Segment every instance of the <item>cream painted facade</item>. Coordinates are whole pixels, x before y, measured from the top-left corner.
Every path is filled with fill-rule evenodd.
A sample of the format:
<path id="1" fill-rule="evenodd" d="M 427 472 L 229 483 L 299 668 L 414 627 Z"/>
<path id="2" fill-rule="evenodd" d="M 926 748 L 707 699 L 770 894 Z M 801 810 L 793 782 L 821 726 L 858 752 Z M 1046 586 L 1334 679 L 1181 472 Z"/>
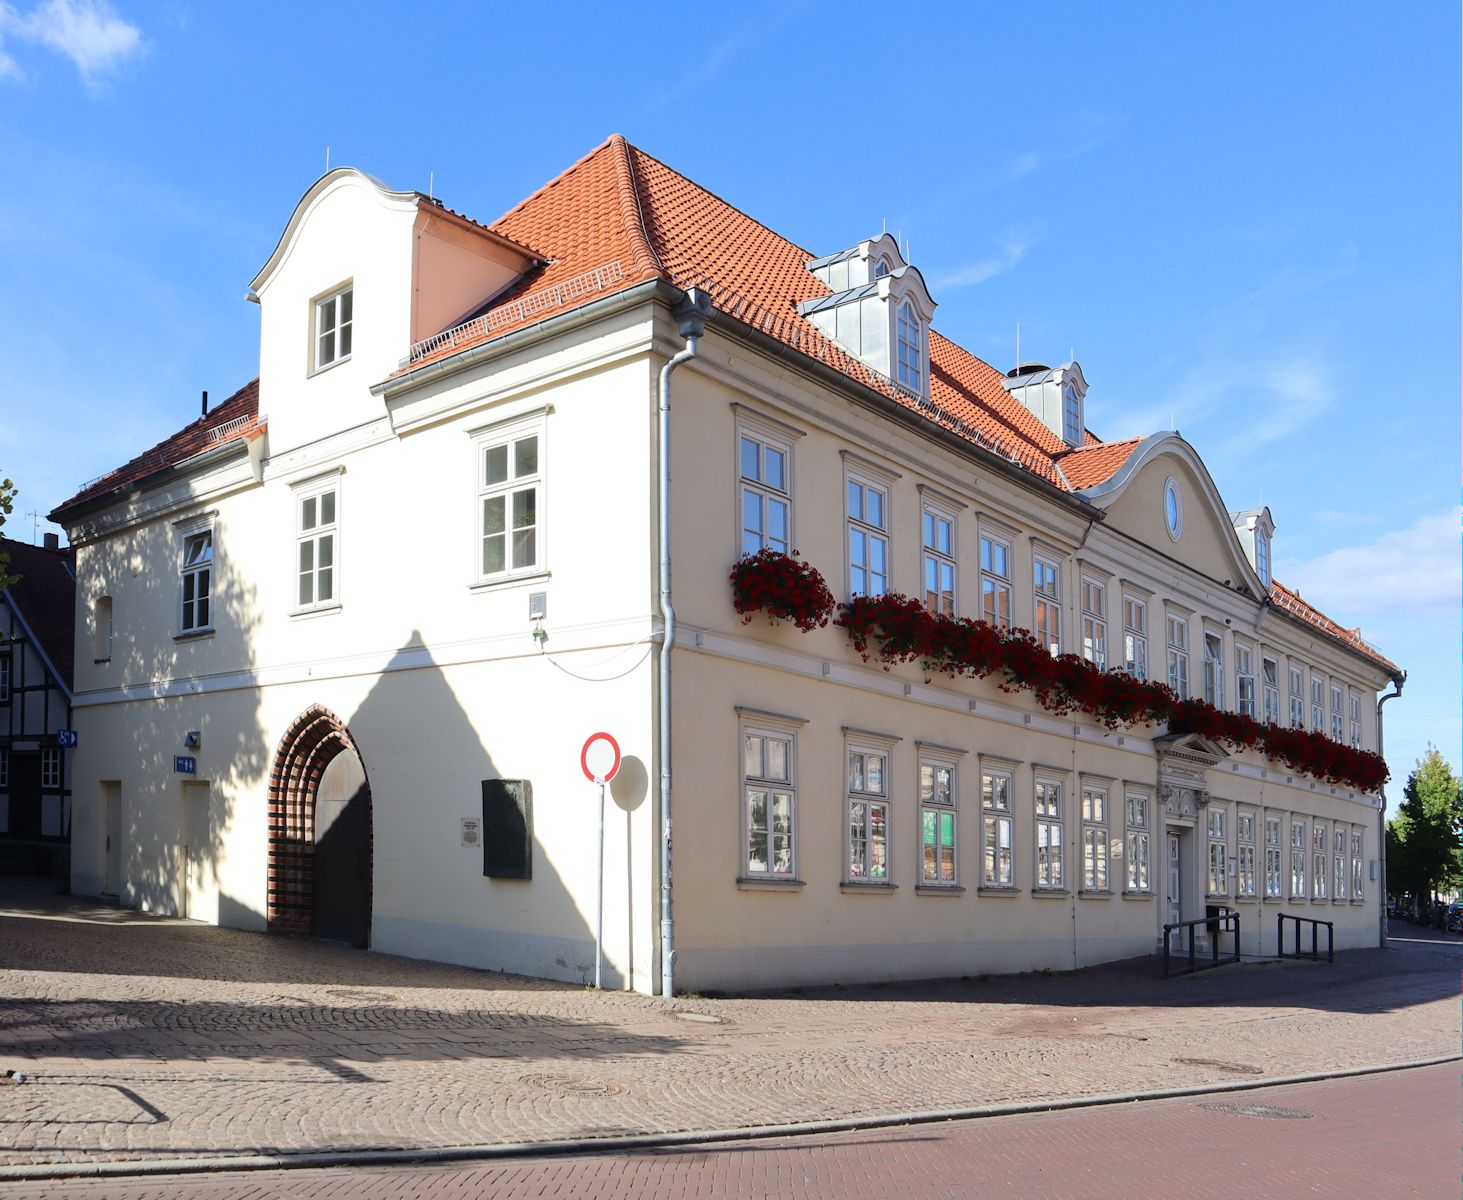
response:
<path id="1" fill-rule="evenodd" d="M 369 782 L 368 942 L 374 949 L 581 982 L 593 975 L 597 790 L 580 774 L 579 747 L 592 731 L 612 731 L 626 756 L 607 811 L 604 889 L 606 984 L 655 991 L 660 981 L 656 381 L 681 346 L 667 284 L 643 284 L 556 314 L 468 353 L 391 378 L 412 342 L 464 316 L 529 262 L 525 252 L 353 171 L 332 171 L 306 194 L 254 289 L 262 309 L 259 428 L 139 485 L 63 511 L 78 557 L 78 646 L 88 647 L 105 597 L 117 632 L 109 661 L 77 654 L 72 887 L 144 909 L 263 930 L 271 913 L 271 798 L 291 729 L 318 708 L 346 729 Z M 848 597 L 846 489 L 853 481 L 884 496 L 890 590 L 919 594 L 924 511 L 952 522 L 956 612 L 981 615 L 981 538 L 1006 547 L 1013 624 L 1032 626 L 1034 562 L 1055 567 L 1063 650 L 1080 650 L 1083 597 L 1101 596 L 1109 663 L 1121 666 L 1125 599 L 1145 605 L 1148 674 L 1164 677 L 1170 617 L 1187 632 L 1190 691 L 1199 695 L 1206 633 L 1220 646 L 1229 708 L 1240 654 L 1249 648 L 1260 705 L 1264 662 L 1274 662 L 1284 719 L 1291 667 L 1301 668 L 1308 721 L 1312 679 L 1358 697 L 1361 745 L 1376 748 L 1375 701 L 1385 669 L 1269 603 L 1201 459 L 1179 436 L 1156 435 L 1110 484 L 1076 500 L 867 391 L 803 369 L 734 322 L 713 316 L 695 359 L 674 375 L 670 459 L 675 635 L 672 681 L 676 987 L 699 990 L 1062 968 L 1153 952 L 1165 921 L 1203 916 L 1207 902 L 1240 910 L 1246 952 L 1273 952 L 1277 911 L 1334 920 L 1340 949 L 1377 943 L 1378 799 L 1289 774 L 1261 757 L 1050 714 L 1027 696 L 860 660 L 838 629 L 811 632 L 735 615 L 726 572 L 743 547 L 739 440 L 743 433 L 788 454 L 792 544 Z M 484 453 L 526 434 L 537 439 L 533 566 L 483 576 Z M 782 875 L 748 869 L 748 738 L 773 739 L 790 754 L 791 869 Z M 480 817 L 483 780 L 532 782 L 532 879 L 489 878 L 462 822 Z M 850 872 L 849 795 L 849 753 L 882 761 L 886 873 Z M 300 604 L 301 502 L 334 496 L 331 597 Z M 212 533 L 212 618 L 201 632 L 182 630 L 179 554 L 199 529 Z M 952 773 L 951 804 L 926 805 L 953 835 L 953 878 L 923 879 L 921 767 Z M 316 304 L 346 286 L 354 292 L 354 350 L 315 370 Z M 1038 880 L 1038 840 L 1061 837 L 1061 878 Z M 985 865 L 986 820 L 1010 848 L 1010 871 Z M 1181 536 L 1170 538 L 1163 509 L 1170 482 L 1184 506 Z M 1007 810 L 984 806 L 982 777 L 1006 780 Z M 1084 846 L 1102 846 L 1106 879 L 1084 878 Z M 1303 884 L 1291 889 L 1292 826 L 1303 837 Z M 1267 850 L 1279 850 L 1283 890 L 1267 896 Z M 1313 895 L 1317 854 L 1325 854 L 1326 896 Z M 1146 880 L 1129 876 L 1134 854 L 1147 859 Z"/>

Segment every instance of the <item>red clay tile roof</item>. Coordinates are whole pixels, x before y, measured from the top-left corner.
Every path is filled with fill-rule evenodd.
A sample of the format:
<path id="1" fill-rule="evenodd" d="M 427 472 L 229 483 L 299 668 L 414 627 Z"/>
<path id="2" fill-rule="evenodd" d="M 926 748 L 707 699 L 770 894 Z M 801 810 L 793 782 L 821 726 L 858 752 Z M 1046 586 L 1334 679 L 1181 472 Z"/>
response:
<path id="1" fill-rule="evenodd" d="M 85 486 L 75 495 L 57 507 L 51 515 L 53 520 L 82 501 L 113 492 L 162 470 L 175 466 L 202 452 L 244 436 L 258 424 L 258 379 L 254 379 L 201 417 L 142 454 Z"/>
<path id="2" fill-rule="evenodd" d="M 1345 629 L 1304 600 L 1298 593 L 1273 580 L 1270 589 L 1270 600 L 1274 605 L 1323 631 L 1355 651 L 1381 665 L 1394 674 L 1400 668 L 1362 639 L 1358 629 Z"/>
<path id="3" fill-rule="evenodd" d="M 33 634 L 40 650 L 55 670 L 68 692 L 73 686 L 74 656 L 74 610 L 75 584 L 72 549 L 51 550 L 0 537 L 0 547 L 11 556 L 7 572 L 21 577 L 2 593 Z"/>
<path id="4" fill-rule="evenodd" d="M 1111 443 L 1097 442 L 1089 431 L 1085 445 L 1060 456 L 1058 460 L 1061 471 L 1074 491 L 1097 485 L 1111 477 L 1126 461 L 1133 451 L 1144 439 L 1133 438 Z"/>

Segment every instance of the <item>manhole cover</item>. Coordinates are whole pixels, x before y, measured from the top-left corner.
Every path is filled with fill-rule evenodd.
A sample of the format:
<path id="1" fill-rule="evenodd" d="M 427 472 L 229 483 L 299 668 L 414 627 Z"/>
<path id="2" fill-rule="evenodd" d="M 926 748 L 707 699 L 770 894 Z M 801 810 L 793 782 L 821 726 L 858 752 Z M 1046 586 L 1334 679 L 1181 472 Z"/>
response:
<path id="1" fill-rule="evenodd" d="M 570 1077 L 547 1074 L 528 1074 L 520 1077 L 520 1083 L 565 1097 L 594 1098 L 605 1098 L 624 1094 L 626 1089 L 617 1084 L 578 1077 Z"/>
<path id="2" fill-rule="evenodd" d="M 1251 1065 L 1199 1058 L 1185 1058 L 1171 1060 L 1175 1064 L 1213 1068 L 1222 1072 L 1236 1074 L 1259 1075 L 1264 1073 L 1262 1068 Z"/>
<path id="3" fill-rule="evenodd" d="M 678 1011 L 673 1014 L 679 1019 L 692 1022 L 711 1024 L 723 1024 L 727 1023 L 726 1019 L 716 1015 L 685 1011 Z"/>
<path id="4" fill-rule="evenodd" d="M 1230 1115 L 1289 1120 L 1308 1119 L 1315 1115 L 1306 1111 L 1283 1107 L 1260 1104 L 1234 1103 L 1207 1103 L 1199 1105 L 1201 1108 Z"/>

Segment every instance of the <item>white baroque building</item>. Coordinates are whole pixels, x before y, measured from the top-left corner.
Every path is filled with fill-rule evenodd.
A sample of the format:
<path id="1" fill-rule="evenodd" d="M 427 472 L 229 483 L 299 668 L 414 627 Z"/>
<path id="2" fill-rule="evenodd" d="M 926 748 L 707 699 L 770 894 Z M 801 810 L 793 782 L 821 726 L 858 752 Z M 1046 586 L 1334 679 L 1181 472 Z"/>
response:
<path id="1" fill-rule="evenodd" d="M 1230 511 L 1196 450 L 1175 432 L 1106 442 L 1084 427 L 1085 379 L 1077 363 L 996 370 L 932 330 L 937 301 L 887 234 L 822 258 L 795 246 L 616 136 L 488 227 L 351 169 L 332 170 L 304 193 L 248 294 L 261 308 L 260 378 L 169 439 L 85 489 L 53 513 L 77 549 L 77 645 L 100 644 L 97 621 L 110 621 L 109 654 L 76 654 L 73 889 L 244 929 L 321 935 L 398 953 L 577 981 L 594 974 L 599 792 L 580 770 L 586 736 L 610 731 L 624 753 L 604 824 L 603 941 L 607 985 L 705 990 L 1069 967 L 1154 951 L 1164 926 L 1224 903 L 1239 912 L 1246 952 L 1273 952 L 1278 912 L 1333 921 L 1339 948 L 1377 944 L 1379 798 L 1201 738 L 1050 713 L 1026 693 L 859 658 L 839 628 L 799 629 L 734 613 L 727 570 L 744 551 L 794 548 L 823 571 L 836 597 L 901 591 L 943 612 L 1031 629 L 1046 643 L 1235 710 L 1376 750 L 1378 692 L 1402 673 L 1379 653 L 1272 579 L 1269 510 Z"/>

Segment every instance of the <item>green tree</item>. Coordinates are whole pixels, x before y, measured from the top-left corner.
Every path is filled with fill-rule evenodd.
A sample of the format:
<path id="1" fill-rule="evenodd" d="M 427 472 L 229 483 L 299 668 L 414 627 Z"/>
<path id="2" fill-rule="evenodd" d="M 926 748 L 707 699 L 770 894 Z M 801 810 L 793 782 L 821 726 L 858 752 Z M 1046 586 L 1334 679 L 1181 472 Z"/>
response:
<path id="1" fill-rule="evenodd" d="M 4 526 L 6 518 L 13 510 L 13 504 L 17 491 L 11 479 L 4 478 L 0 480 L 0 530 Z M 18 576 L 12 575 L 8 570 L 10 559 L 8 551 L 0 544 L 0 591 L 17 581 Z"/>
<path id="2" fill-rule="evenodd" d="M 1463 783 L 1437 749 L 1431 746 L 1408 778 L 1397 817 L 1388 823 L 1386 852 L 1389 884 L 1392 892 L 1436 899 L 1438 891 L 1455 891 L 1463 880 Z"/>

